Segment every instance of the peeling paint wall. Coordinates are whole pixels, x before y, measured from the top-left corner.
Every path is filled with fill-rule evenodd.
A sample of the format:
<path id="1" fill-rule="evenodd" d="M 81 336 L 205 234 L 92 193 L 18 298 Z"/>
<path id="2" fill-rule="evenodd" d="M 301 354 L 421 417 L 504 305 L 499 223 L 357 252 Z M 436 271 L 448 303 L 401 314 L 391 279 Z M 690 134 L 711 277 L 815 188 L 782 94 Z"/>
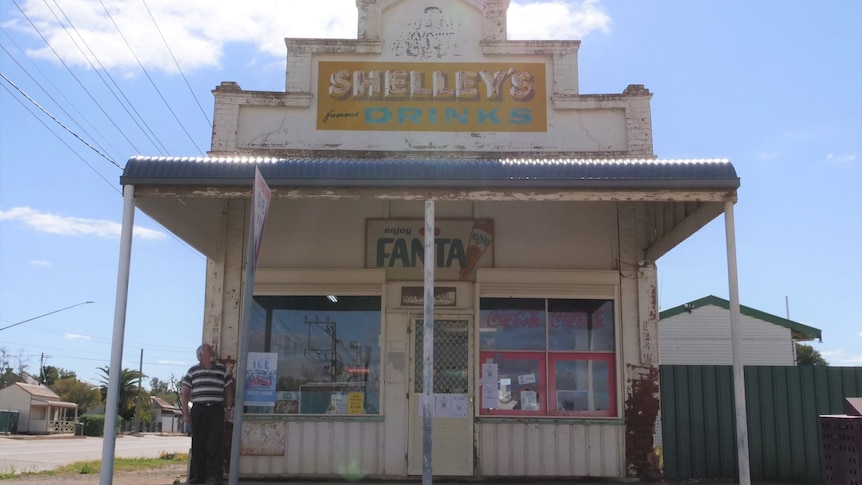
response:
<path id="1" fill-rule="evenodd" d="M 235 82 L 225 82 L 214 90 L 215 106 L 211 156 L 249 155 L 266 156 L 314 156 L 328 153 L 423 152 L 453 156 L 502 153 L 590 158 L 597 157 L 653 157 L 650 104 L 651 94 L 643 85 L 632 85 L 615 94 L 580 94 L 578 85 L 578 40 L 532 41 L 510 41 L 506 39 L 506 11 L 509 2 L 500 0 L 451 0 L 397 1 L 359 1 L 359 36 L 356 40 L 334 39 L 287 39 L 287 64 L 284 92 L 245 91 Z M 349 61 L 372 63 L 391 62 L 439 63 L 541 63 L 545 64 L 547 131 L 500 133 L 498 129 L 480 132 L 402 131 L 364 131 L 362 136 L 345 136 L 344 131 L 318 130 L 316 102 L 329 93 L 317 92 L 320 61 Z"/>
<path id="2" fill-rule="evenodd" d="M 643 218 L 636 203 L 619 203 L 620 244 L 619 267 L 622 291 L 623 335 L 622 355 L 625 388 L 624 415 L 626 428 L 625 437 L 625 454 L 626 472 L 628 476 L 651 480 L 661 476 L 658 460 L 653 447 L 655 424 L 660 408 L 658 361 L 658 321 L 657 274 L 654 262 L 644 260 L 644 253 L 640 248 L 645 248 Z"/>

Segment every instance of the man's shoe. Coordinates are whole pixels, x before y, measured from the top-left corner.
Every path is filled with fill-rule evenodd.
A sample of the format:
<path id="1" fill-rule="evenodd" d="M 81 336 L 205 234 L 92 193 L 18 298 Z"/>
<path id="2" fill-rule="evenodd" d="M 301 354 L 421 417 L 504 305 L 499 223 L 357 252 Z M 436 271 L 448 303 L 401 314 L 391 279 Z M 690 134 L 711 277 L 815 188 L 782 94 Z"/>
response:
<path id="1" fill-rule="evenodd" d="M 187 482 L 187 484 L 205 484 L 206 482 L 204 479 L 200 478 L 190 478 Z"/>

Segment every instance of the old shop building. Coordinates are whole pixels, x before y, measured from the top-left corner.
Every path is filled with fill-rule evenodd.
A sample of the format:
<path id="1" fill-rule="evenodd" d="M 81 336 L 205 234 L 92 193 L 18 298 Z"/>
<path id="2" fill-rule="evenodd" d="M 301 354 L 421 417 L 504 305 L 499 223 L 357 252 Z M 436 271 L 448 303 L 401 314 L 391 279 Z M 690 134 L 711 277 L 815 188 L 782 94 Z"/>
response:
<path id="1" fill-rule="evenodd" d="M 287 476 L 326 477 L 352 473 L 393 477 L 422 474 L 422 310 L 425 200 L 435 201 L 435 274 L 433 470 L 435 475 L 605 477 L 654 474 L 652 438 L 658 408 L 656 260 L 735 203 L 739 180 L 729 162 L 659 160 L 653 153 L 649 90 L 632 84 L 619 94 L 581 95 L 578 88 L 578 41 L 508 41 L 506 31 L 507 0 L 359 0 L 358 39 L 288 39 L 285 92 L 246 91 L 231 81 L 216 87 L 212 145 L 208 158 L 131 158 L 122 177 L 128 200 L 208 257 L 202 335 L 230 363 L 238 359 L 242 306 L 254 305 L 248 350 L 269 367 L 249 384 L 274 391 L 246 401 L 239 472 L 242 477 Z M 273 191 L 253 288 L 254 302 L 242 302 L 251 195 L 256 166 Z"/>

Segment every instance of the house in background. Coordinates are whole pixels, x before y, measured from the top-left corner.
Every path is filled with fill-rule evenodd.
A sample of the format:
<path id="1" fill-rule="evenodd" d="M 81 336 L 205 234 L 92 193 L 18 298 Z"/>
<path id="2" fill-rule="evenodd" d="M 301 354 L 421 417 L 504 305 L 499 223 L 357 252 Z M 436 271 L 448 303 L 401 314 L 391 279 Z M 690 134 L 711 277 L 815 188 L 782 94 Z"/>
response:
<path id="1" fill-rule="evenodd" d="M 0 391 L 0 409 L 18 411 L 17 434 L 74 434 L 78 407 L 76 403 L 65 402 L 55 393 L 45 386 L 20 383 L 13 383 Z"/>
<path id="2" fill-rule="evenodd" d="M 177 406 L 173 405 L 161 398 L 153 396 L 152 401 L 151 413 L 153 420 L 154 431 L 167 433 L 183 431 L 182 412 Z"/>
<path id="3" fill-rule="evenodd" d="M 706 297 L 660 312 L 659 331 L 659 343 L 660 365 L 732 365 L 733 361 L 730 320 L 729 301 L 711 295 Z M 821 339 L 821 330 L 807 325 L 740 305 L 740 327 L 742 331 L 742 365 L 775 366 L 789 366 L 796 365 L 795 343 Z"/>

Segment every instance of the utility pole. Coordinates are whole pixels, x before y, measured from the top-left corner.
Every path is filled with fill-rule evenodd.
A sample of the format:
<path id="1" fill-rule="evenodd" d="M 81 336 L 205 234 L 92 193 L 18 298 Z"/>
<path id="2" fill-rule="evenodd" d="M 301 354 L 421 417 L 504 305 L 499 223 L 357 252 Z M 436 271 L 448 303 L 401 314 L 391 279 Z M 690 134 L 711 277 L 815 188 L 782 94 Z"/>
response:
<path id="1" fill-rule="evenodd" d="M 42 354 L 41 352 L 40 363 L 40 374 L 39 383 L 41 384 L 45 384 L 46 379 L 45 370 L 45 356 L 44 351 Z"/>
<path id="2" fill-rule="evenodd" d="M 141 394 L 142 378 L 143 374 L 142 371 L 143 355 L 144 349 L 141 349 L 140 355 L 139 372 L 138 390 L 137 397 L 136 409 L 137 429 L 138 433 L 142 431 L 141 414 L 142 398 Z"/>

